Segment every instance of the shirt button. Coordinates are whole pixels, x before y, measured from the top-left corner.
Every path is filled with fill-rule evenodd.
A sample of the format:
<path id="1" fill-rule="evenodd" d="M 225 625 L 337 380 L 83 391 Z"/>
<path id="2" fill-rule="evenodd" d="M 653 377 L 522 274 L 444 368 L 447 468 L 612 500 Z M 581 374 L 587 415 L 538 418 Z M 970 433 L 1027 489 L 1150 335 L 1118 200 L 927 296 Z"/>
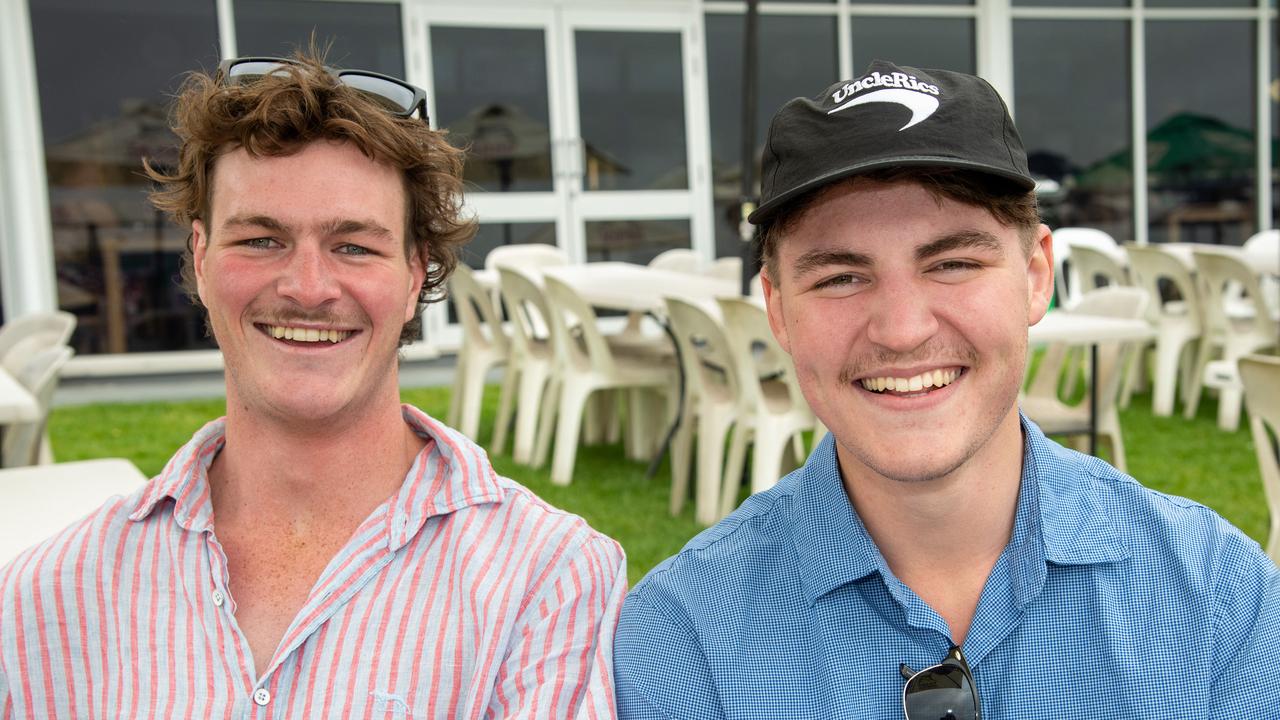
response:
<path id="1" fill-rule="evenodd" d="M 215 589 L 212 594 L 212 599 L 215 606 L 220 607 L 224 604 L 225 597 L 222 591 Z"/>
<path id="2" fill-rule="evenodd" d="M 253 695 L 253 699 L 256 704 L 260 706 L 265 706 L 271 701 L 271 694 L 264 688 L 258 688 Z"/>

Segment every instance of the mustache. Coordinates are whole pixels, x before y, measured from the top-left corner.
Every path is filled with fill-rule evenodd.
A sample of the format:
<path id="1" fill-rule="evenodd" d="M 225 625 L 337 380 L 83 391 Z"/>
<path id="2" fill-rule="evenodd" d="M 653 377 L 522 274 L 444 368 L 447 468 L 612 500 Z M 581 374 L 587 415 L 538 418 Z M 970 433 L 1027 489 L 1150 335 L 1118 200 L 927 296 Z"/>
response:
<path id="1" fill-rule="evenodd" d="M 944 345 L 939 343 L 930 345 L 909 353 L 899 353 L 882 347 L 850 361 L 840 372 L 839 379 L 842 384 L 852 383 L 878 369 L 893 366 L 903 367 L 919 365 L 934 365 L 945 366 L 956 365 L 973 366 L 977 362 L 978 354 L 975 348 L 967 343 L 959 345 L 952 344 Z"/>

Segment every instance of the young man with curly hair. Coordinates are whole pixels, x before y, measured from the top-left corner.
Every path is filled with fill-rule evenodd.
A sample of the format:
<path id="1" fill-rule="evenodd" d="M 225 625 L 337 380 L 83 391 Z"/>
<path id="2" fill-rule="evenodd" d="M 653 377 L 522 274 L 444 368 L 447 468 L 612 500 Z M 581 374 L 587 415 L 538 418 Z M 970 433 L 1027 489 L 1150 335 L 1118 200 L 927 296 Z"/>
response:
<path id="1" fill-rule="evenodd" d="M 399 399 L 398 348 L 415 334 L 419 309 L 441 287 L 474 227 L 461 213 L 461 155 L 427 125 L 423 91 L 393 78 L 326 67 L 311 54 L 293 59 L 241 59 L 224 62 L 216 75 L 193 74 L 177 103 L 180 162 L 172 174 L 149 169 L 159 186 L 154 203 L 192 230 L 183 276 L 225 358 L 227 415 L 201 428 L 158 476 L 131 497 L 119 498 L 16 559 L 0 575 L 0 717 L 172 718 L 177 717 L 607 717 L 613 713 L 610 668 L 612 633 L 627 581 L 620 546 L 493 471 L 484 452 L 470 440 Z"/>

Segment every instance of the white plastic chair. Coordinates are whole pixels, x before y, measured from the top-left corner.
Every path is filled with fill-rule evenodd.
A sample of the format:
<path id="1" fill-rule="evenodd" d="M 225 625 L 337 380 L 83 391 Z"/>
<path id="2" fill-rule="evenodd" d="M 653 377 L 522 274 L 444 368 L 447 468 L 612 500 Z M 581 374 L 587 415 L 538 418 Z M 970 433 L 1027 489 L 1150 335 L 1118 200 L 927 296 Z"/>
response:
<path id="1" fill-rule="evenodd" d="M 2 451 L 4 467 L 21 467 L 39 464 L 41 443 L 44 436 L 52 399 L 58 383 L 61 369 L 73 354 L 72 349 L 64 344 L 42 349 L 30 356 L 14 375 L 20 384 L 27 389 L 36 400 L 38 415 L 37 420 L 26 423 L 15 423 L 5 427 Z"/>
<path id="2" fill-rule="evenodd" d="M 1262 273 L 1261 291 L 1273 313 L 1280 313 L 1280 230 L 1272 229 L 1253 234 L 1243 245 L 1243 250 L 1251 266 Z"/>
<path id="3" fill-rule="evenodd" d="M 695 427 L 697 447 L 695 469 L 695 518 L 702 525 L 711 525 L 720 517 L 720 500 L 724 477 L 725 445 L 730 429 L 739 413 L 742 390 L 738 370 L 717 307 L 713 309 L 669 296 L 666 300 L 669 321 L 679 349 L 685 382 L 685 391 L 681 425 L 672 443 L 671 456 L 673 482 L 670 509 L 672 515 L 680 513 L 687 495 L 689 462 Z"/>
<path id="4" fill-rule="evenodd" d="M 1149 294 L 1148 318 L 1156 329 L 1154 387 L 1152 403 L 1153 413 L 1158 416 L 1170 416 L 1173 411 L 1176 390 L 1181 376 L 1182 397 L 1185 405 L 1191 381 L 1196 340 L 1201 337 L 1203 324 L 1199 292 L 1190 268 L 1176 255 L 1156 246 L 1129 246 L 1128 251 L 1132 271 L 1136 281 Z M 1162 284 L 1172 285 L 1181 299 L 1162 300 Z"/>
<path id="5" fill-rule="evenodd" d="M 744 466 L 747 443 L 753 443 L 751 491 L 757 493 L 772 487 L 782 475 L 784 459 L 794 468 L 803 463 L 806 455 L 801 432 L 814 429 L 815 439 L 823 434 L 800 389 L 790 358 L 777 343 L 770 327 L 764 308 L 750 300 L 739 298 L 720 298 L 719 302 L 724 319 L 724 325 L 740 381 L 738 420 L 733 430 L 721 499 L 721 515 L 728 515 L 735 507 Z"/>
<path id="6" fill-rule="evenodd" d="M 1019 402 L 1021 410 L 1047 433 L 1074 436 L 1078 448 L 1083 449 L 1087 446 L 1090 410 L 1088 398 L 1077 405 L 1068 405 L 1058 396 L 1058 384 L 1064 371 L 1074 375 L 1075 369 L 1064 363 L 1069 346 L 1062 344 L 1049 345 L 1044 353 L 1032 383 Z M 1092 382 L 1096 383 L 1096 396 L 1098 404 L 1096 434 L 1107 439 L 1112 450 L 1112 464 L 1122 471 L 1128 471 L 1117 405 L 1122 370 L 1127 356 L 1132 350 L 1132 343 L 1099 343 L 1096 367 Z M 1072 313 L 1130 319 L 1142 318 L 1148 302 L 1147 292 L 1139 287 L 1107 287 L 1085 293 Z"/>
<path id="7" fill-rule="evenodd" d="M 675 248 L 661 252 L 648 263 L 649 268 L 697 274 L 700 266 L 698 255 L 693 250 L 685 248 Z"/>
<path id="8" fill-rule="evenodd" d="M 528 243 L 524 244 L 506 245 L 496 247 L 489 251 L 485 259 L 485 269 L 496 270 L 504 266 L 524 270 L 569 264 L 569 259 L 566 253 L 557 246 L 540 243 Z"/>
<path id="9" fill-rule="evenodd" d="M 632 354 L 621 348 L 612 348 L 598 329 L 595 312 L 572 287 L 548 275 L 542 279 L 550 308 L 552 341 L 556 359 L 548 397 L 556 400 L 544 403 L 535 455 L 535 467 L 545 460 L 552 416 L 556 417 L 555 446 L 550 478 L 554 484 L 567 485 L 571 482 L 586 403 L 592 394 L 600 390 L 625 388 L 631 390 L 629 401 L 630 420 L 626 436 L 629 455 L 633 457 L 653 448 L 653 436 L 645 434 L 657 424 L 648 414 L 651 403 L 642 396 L 642 390 L 671 392 L 678 381 L 676 364 L 647 354 Z"/>
<path id="10" fill-rule="evenodd" d="M 499 267 L 499 289 L 512 326 L 510 367 L 506 383 L 514 383 L 512 396 L 517 397 L 513 454 L 513 459 L 524 465 L 533 462 L 538 419 L 543 403 L 548 401 L 545 396 L 555 360 L 552 340 L 545 334 L 551 326 L 551 311 L 545 294 L 539 285 L 520 271 L 509 267 Z M 501 452 L 499 438 L 495 435 L 494 452 Z"/>
<path id="11" fill-rule="evenodd" d="M 741 283 L 742 275 L 742 259 L 738 257 L 722 257 L 715 260 L 711 266 L 707 269 L 706 274 L 711 277 L 737 283 Z"/>
<path id="12" fill-rule="evenodd" d="M 1108 233 L 1094 228 L 1078 227 L 1057 228 L 1052 234 L 1055 270 L 1055 281 L 1058 299 L 1058 306 L 1065 310 L 1072 309 L 1079 300 L 1083 293 L 1096 286 L 1084 282 L 1073 256 L 1075 247 L 1084 247 L 1110 254 L 1123 266 L 1124 262 L 1121 248 Z"/>
<path id="13" fill-rule="evenodd" d="M 9 321 L 0 326 L 0 364 L 7 371 L 15 375 L 20 372 L 29 357 L 42 349 L 67 344 L 76 326 L 76 319 L 73 314 L 63 311 L 57 311 L 50 313 L 35 313 L 22 316 Z"/>
<path id="14" fill-rule="evenodd" d="M 1238 367 L 1245 393 L 1252 435 L 1270 517 L 1268 539 L 1265 546 L 1266 553 L 1276 562 L 1280 564 L 1280 356 L 1246 355 L 1239 360 Z"/>
<path id="15" fill-rule="evenodd" d="M 475 440 L 479 427 L 483 390 L 488 372 L 494 367 L 507 364 L 510 356 L 510 343 L 492 300 L 492 294 L 478 284 L 470 267 L 459 263 L 449 280 L 449 290 L 463 334 L 463 341 L 457 357 L 455 377 L 446 423 Z M 510 414 L 510 396 L 508 382 L 504 381 L 498 419 L 495 424 L 494 453 L 499 452 L 505 440 L 505 430 Z M 508 366 L 506 373 L 509 378 L 512 372 Z"/>
<path id="16" fill-rule="evenodd" d="M 1237 363 L 1240 357 L 1276 345 L 1280 339 L 1280 329 L 1264 298 L 1258 274 L 1245 259 L 1238 248 L 1209 249 L 1200 247 L 1193 252 L 1205 321 L 1204 332 L 1198 352 L 1192 386 L 1184 414 L 1189 419 L 1195 416 L 1204 384 L 1219 389 L 1218 425 L 1221 429 L 1232 431 L 1238 427 L 1242 397 Z M 1230 288 L 1233 283 L 1244 289 L 1244 298 L 1253 306 L 1248 318 L 1232 317 L 1227 310 Z M 1220 361 L 1211 362 L 1212 356 L 1221 353 Z"/>

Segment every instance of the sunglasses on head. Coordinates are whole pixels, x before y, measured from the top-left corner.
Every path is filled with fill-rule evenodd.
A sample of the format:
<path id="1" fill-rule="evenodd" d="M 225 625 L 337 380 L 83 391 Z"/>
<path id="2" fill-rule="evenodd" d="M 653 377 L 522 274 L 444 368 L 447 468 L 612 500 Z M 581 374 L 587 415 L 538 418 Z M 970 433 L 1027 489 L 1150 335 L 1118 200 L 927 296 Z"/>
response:
<path id="1" fill-rule="evenodd" d="M 900 664 L 900 671 L 906 682 L 903 691 L 903 707 L 906 720 L 980 720 L 981 716 L 978 692 L 972 673 L 959 647 L 953 646 L 940 664 L 915 672 L 905 664 Z"/>
<path id="2" fill-rule="evenodd" d="M 326 68 L 327 71 L 344 84 L 358 91 L 398 117 L 410 118 L 417 112 L 424 123 L 428 121 L 425 91 L 402 80 L 366 70 Z M 243 57 L 224 60 L 219 67 L 219 78 L 228 83 L 248 83 L 266 76 L 276 74 L 287 74 L 284 66 L 301 66 L 299 62 L 284 58 L 260 57 Z"/>

